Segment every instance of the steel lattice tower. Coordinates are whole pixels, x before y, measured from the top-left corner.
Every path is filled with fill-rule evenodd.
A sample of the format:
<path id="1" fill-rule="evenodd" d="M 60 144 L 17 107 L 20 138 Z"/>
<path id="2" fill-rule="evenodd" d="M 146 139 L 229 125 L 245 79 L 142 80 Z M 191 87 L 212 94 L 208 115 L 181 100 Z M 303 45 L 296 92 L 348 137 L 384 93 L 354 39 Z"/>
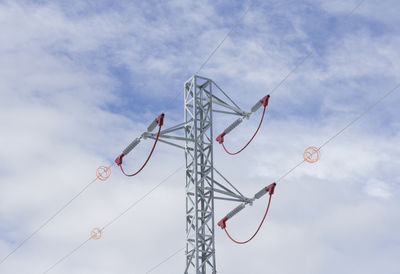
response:
<path id="1" fill-rule="evenodd" d="M 184 106 L 185 136 L 186 180 L 186 264 L 185 273 L 216 273 L 215 260 L 214 217 L 214 190 L 213 149 L 212 104 L 212 81 L 195 75 L 184 84 Z"/>
<path id="2" fill-rule="evenodd" d="M 228 214 L 226 218 L 230 218 L 259 197 L 247 198 L 236 188 L 214 167 L 213 158 L 213 113 L 219 113 L 237 116 L 236 120 L 224 130 L 224 135 L 229 133 L 254 112 L 262 105 L 261 101 L 257 102 L 249 113 L 243 110 L 217 85 L 210 79 L 195 75 L 184 83 L 184 122 L 166 129 L 161 130 L 157 139 L 157 133 L 151 133 L 159 122 L 159 118 L 153 121 L 140 138 L 136 138 L 126 150 L 127 154 L 143 139 L 149 138 L 184 150 L 186 163 L 185 175 L 186 179 L 186 254 L 185 274 L 216 274 L 215 241 L 214 228 L 215 224 L 214 215 L 214 203 L 216 199 L 239 202 L 238 206 Z M 222 95 L 224 99 L 219 98 L 215 93 Z M 220 177 L 220 181 L 216 180 L 215 176 Z"/>

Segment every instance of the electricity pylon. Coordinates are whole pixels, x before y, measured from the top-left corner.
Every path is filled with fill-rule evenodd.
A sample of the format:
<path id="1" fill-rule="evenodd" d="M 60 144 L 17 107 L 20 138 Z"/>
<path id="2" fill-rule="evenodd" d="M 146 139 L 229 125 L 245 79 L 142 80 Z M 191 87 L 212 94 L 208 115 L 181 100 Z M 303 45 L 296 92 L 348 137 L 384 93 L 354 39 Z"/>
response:
<path id="1" fill-rule="evenodd" d="M 160 131 L 158 139 L 156 133 L 146 132 L 139 138 L 150 138 L 183 149 L 185 153 L 186 167 L 186 253 L 185 273 L 192 274 L 216 273 L 216 264 L 215 239 L 214 200 L 219 199 L 242 203 L 227 215 L 231 217 L 257 198 L 247 198 L 236 188 L 214 167 L 213 156 L 213 113 L 219 113 L 240 116 L 233 124 L 226 128 L 222 137 L 230 132 L 262 105 L 261 100 L 255 104 L 250 112 L 244 111 L 217 85 L 210 79 L 194 75 L 184 84 L 184 122 Z M 172 134 L 180 131 L 185 133 L 180 135 Z M 149 128 L 154 130 L 154 123 Z M 216 180 L 215 175 L 221 179 Z"/>

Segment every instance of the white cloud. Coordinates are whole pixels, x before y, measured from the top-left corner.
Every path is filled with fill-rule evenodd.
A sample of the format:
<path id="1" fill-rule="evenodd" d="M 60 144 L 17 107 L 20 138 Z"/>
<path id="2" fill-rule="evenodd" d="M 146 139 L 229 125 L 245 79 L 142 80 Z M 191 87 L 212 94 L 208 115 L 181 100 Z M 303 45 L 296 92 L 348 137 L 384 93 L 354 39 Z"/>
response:
<path id="1" fill-rule="evenodd" d="M 229 11 L 230 3 L 217 8 L 213 2 L 174 1 L 161 4 L 150 2 L 124 3 L 100 10 L 94 8 L 105 3 L 78 2 L 43 4 L 8 2 L 0 4 L 0 94 L 0 160 L 0 257 L 7 253 L 94 177 L 95 169 L 112 161 L 122 148 L 141 132 L 155 114 L 140 103 L 132 103 L 132 114 L 111 110 L 126 103 L 128 97 L 167 101 L 180 90 L 186 77 L 195 71 L 229 29 L 239 10 Z M 213 79 L 246 109 L 280 81 L 306 53 L 318 50 L 271 98 L 269 110 L 259 136 L 238 158 L 229 157 L 215 144 L 215 166 L 249 196 L 276 179 L 300 161 L 303 150 L 310 145 L 319 145 L 344 126 L 395 82 L 399 63 L 397 31 L 382 29 L 383 35 L 373 36 L 369 30 L 376 22 L 385 25 L 396 16 L 385 16 L 388 9 L 373 10 L 372 2 L 361 8 L 352 22 L 360 27 L 336 37 L 337 43 L 327 43 L 323 52 L 315 43 L 320 37 L 314 37 L 308 28 L 323 19 L 343 15 L 354 3 L 339 1 L 329 5 L 315 1 L 296 4 L 279 1 L 259 5 L 229 38 L 201 73 Z M 394 95 L 323 149 L 321 161 L 313 165 L 305 163 L 278 185 L 267 222 L 253 243 L 243 247 L 234 246 L 217 227 L 217 265 L 221 273 L 337 273 L 345 272 L 358 273 L 396 273 L 399 248 L 397 209 L 399 205 L 399 151 L 397 103 L 399 95 Z M 100 241 L 92 241 L 56 268 L 53 273 L 143 273 L 184 244 L 184 173 L 180 172 L 107 230 Z M 136 178 L 124 178 L 115 167 L 109 181 L 95 184 L 59 216 L 0 267 L 2 273 L 41 272 L 85 239 L 93 227 L 103 225 L 183 163 L 183 152 L 160 144 L 148 167 Z M 229 222 L 229 229 L 240 238 L 251 234 L 264 210 L 265 201 L 260 201 Z M 243 145 L 257 124 L 257 113 L 226 138 L 226 145 L 233 148 Z M 150 148 L 150 142 L 144 142 L 124 161 L 129 171 L 138 167 Z M 126 67 L 129 80 L 136 84 L 131 91 L 117 91 L 120 79 L 109 71 L 116 66 Z M 153 273 L 174 273 L 182 271 L 184 262 L 182 253 Z M 182 109 L 167 113 L 166 126 L 179 122 Z M 231 119 L 215 115 L 215 134 L 224 128 Z M 221 217 L 234 205 L 218 201 L 216 219 Z M 320 13 L 315 20 L 307 21 L 305 11 L 310 8 Z M 327 27 L 325 35 L 334 36 Z"/>
<path id="2" fill-rule="evenodd" d="M 375 179 L 371 179 L 367 184 L 365 187 L 365 192 L 369 195 L 376 197 L 383 198 L 389 198 L 391 195 L 389 185 L 384 182 Z"/>

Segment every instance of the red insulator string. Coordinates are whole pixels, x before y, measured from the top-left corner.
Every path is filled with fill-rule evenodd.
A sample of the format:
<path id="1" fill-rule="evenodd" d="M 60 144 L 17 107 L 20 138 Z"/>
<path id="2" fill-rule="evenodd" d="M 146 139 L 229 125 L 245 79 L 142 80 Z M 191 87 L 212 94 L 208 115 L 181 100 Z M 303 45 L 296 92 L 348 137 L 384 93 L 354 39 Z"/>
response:
<path id="1" fill-rule="evenodd" d="M 136 175 L 142 171 L 143 169 L 147 164 L 151 157 L 154 150 L 159 139 L 160 131 L 161 133 L 161 127 L 163 127 L 159 125 L 159 127 L 155 142 L 149 155 L 145 162 L 140 169 L 136 172 L 132 174 L 128 174 L 123 170 L 122 163 L 119 165 L 121 170 L 123 174 L 129 177 L 135 176 Z"/>
<path id="2" fill-rule="evenodd" d="M 238 151 L 233 153 L 228 151 L 223 142 L 222 141 L 222 145 L 226 153 L 228 153 L 230 155 L 234 155 L 238 154 L 244 150 L 252 141 L 257 134 L 260 128 L 264 118 L 266 109 L 267 106 L 264 106 L 263 113 L 259 124 L 257 129 L 254 134 L 245 146 Z"/>
<path id="3" fill-rule="evenodd" d="M 268 205 L 265 213 L 260 224 L 259 225 L 255 233 L 246 241 L 238 241 L 232 238 L 231 236 L 226 229 L 225 227 L 224 229 L 225 233 L 226 233 L 230 240 L 237 244 L 245 244 L 249 242 L 257 235 L 263 224 L 265 220 L 268 213 L 271 201 L 272 195 L 270 195 L 269 198 Z"/>

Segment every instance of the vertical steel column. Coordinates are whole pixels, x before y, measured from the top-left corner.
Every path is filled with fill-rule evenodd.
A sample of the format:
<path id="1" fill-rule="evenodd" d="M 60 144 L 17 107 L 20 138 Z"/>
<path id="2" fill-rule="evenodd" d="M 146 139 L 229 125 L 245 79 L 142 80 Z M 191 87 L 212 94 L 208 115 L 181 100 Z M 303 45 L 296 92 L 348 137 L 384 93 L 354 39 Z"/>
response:
<path id="1" fill-rule="evenodd" d="M 211 98 L 213 82 L 209 79 L 194 75 L 184 84 L 184 115 L 185 123 L 188 123 L 185 129 L 185 138 L 187 138 L 185 145 L 186 171 L 186 264 L 185 273 L 192 274 L 216 273 L 215 254 L 214 227 L 214 197 L 213 156 L 212 113 L 212 102 Z"/>

